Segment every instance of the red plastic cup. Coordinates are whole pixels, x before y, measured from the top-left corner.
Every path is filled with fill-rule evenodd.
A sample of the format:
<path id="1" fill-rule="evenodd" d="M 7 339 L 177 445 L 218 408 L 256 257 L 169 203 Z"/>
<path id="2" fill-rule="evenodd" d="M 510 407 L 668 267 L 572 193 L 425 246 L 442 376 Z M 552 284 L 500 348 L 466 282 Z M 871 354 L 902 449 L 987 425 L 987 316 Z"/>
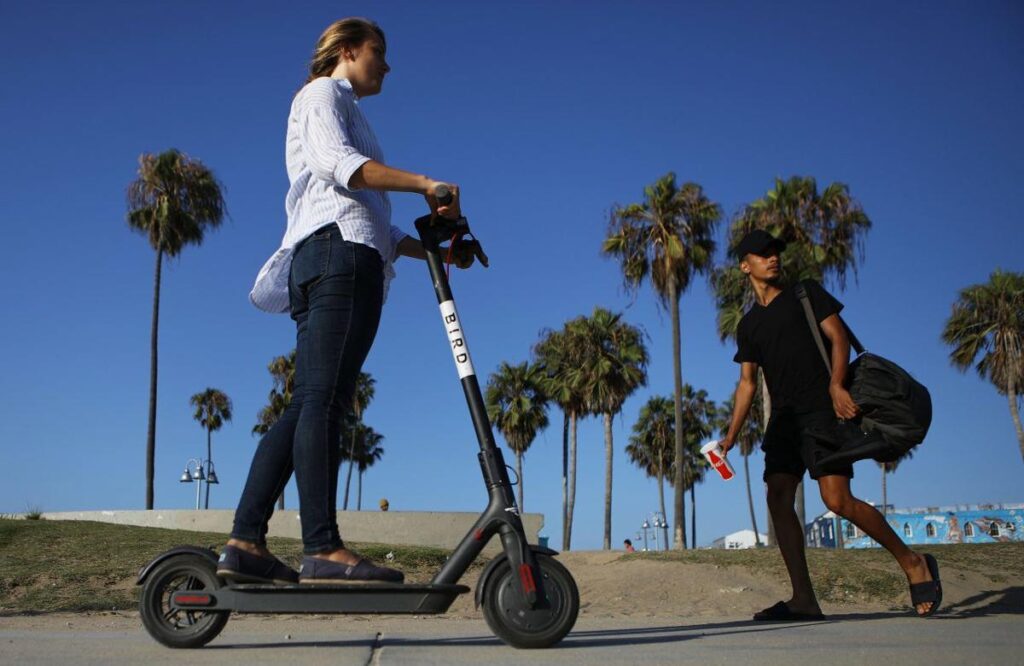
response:
<path id="1" fill-rule="evenodd" d="M 735 472 L 722 451 L 717 440 L 712 440 L 701 447 L 701 452 L 712 467 L 719 473 L 723 480 L 730 480 L 735 476 Z"/>

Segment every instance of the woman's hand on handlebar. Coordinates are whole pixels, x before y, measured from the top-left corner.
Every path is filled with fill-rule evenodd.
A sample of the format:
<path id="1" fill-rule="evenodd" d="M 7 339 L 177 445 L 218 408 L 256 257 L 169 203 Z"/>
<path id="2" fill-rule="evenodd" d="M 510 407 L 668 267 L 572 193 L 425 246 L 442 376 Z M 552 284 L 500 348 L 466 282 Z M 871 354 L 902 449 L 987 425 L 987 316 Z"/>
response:
<path id="1" fill-rule="evenodd" d="M 489 260 L 478 241 L 461 239 L 455 241 L 453 245 L 448 248 L 441 248 L 446 251 L 446 256 L 450 256 L 453 264 L 460 269 L 467 269 L 472 266 L 474 262 L 474 258 L 478 260 L 485 268 L 489 266 Z"/>
<path id="2" fill-rule="evenodd" d="M 439 181 L 430 180 L 424 195 L 433 215 L 440 215 L 450 219 L 457 220 L 462 216 L 460 202 L 460 195 L 459 188 L 456 184 Z M 434 193 L 436 189 L 439 185 L 445 185 L 451 193 L 451 201 L 444 205 L 440 205 Z"/>

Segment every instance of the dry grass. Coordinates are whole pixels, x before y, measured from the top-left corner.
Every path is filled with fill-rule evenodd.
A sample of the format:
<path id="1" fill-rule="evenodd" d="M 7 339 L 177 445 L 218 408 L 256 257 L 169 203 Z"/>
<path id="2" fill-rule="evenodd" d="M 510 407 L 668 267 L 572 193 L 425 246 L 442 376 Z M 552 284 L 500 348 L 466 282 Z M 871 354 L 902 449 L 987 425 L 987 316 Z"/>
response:
<path id="1" fill-rule="evenodd" d="M 177 545 L 188 544 L 218 548 L 227 540 L 225 534 L 123 526 L 94 522 L 0 519 L 0 612 L 10 613 L 128 609 L 136 607 L 138 591 L 135 583 L 139 570 L 156 555 Z M 900 604 L 906 600 L 906 581 L 888 554 L 880 549 L 835 551 L 811 549 L 807 553 L 813 583 L 821 601 L 836 603 Z M 935 554 L 947 571 L 998 584 L 1024 577 L 1024 543 L 935 546 L 924 549 Z M 611 559 L 622 564 L 652 560 L 739 569 L 760 579 L 784 584 L 788 581 L 779 551 L 767 549 L 737 551 L 709 550 L 636 553 Z M 358 551 L 381 563 L 389 551 L 395 554 L 394 565 L 404 571 L 411 582 L 428 581 L 450 553 L 444 549 L 374 544 L 352 544 Z M 297 539 L 271 538 L 268 546 L 285 562 L 297 567 L 301 559 L 301 544 Z M 479 559 L 466 578 L 471 581 L 483 563 Z"/>
<path id="2" fill-rule="evenodd" d="M 906 596 L 907 583 L 902 573 L 894 566 L 892 557 L 881 548 L 851 550 L 807 549 L 808 566 L 815 590 L 821 600 L 827 602 L 897 602 Z M 994 543 L 916 547 L 920 551 L 933 553 L 944 566 L 981 574 L 994 583 L 1006 582 L 1007 578 L 1024 576 L 1024 543 Z M 779 550 L 772 548 L 731 551 L 712 550 L 653 552 L 624 555 L 623 558 L 642 558 L 726 567 L 742 567 L 783 583 L 789 580 Z"/>
<path id="3" fill-rule="evenodd" d="M 139 570 L 155 556 L 177 545 L 188 544 L 218 548 L 226 541 L 226 534 L 124 526 L 95 522 L 0 519 L 0 612 L 38 612 L 128 609 L 137 606 L 138 590 L 135 583 Z M 446 559 L 448 552 L 442 549 L 374 544 L 351 544 L 357 551 L 381 563 L 389 551 L 395 554 L 394 566 L 403 569 L 411 581 L 426 581 Z M 268 545 L 279 558 L 297 568 L 302 558 L 301 542 L 295 539 L 270 538 Z"/>

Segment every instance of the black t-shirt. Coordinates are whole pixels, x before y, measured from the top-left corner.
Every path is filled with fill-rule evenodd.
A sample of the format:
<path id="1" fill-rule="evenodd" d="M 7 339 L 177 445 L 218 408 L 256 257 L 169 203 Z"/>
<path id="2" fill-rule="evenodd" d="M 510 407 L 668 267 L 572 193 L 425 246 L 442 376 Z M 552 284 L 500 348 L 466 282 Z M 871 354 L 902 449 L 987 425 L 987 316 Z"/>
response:
<path id="1" fill-rule="evenodd" d="M 773 411 L 805 412 L 832 409 L 832 403 L 828 388 L 830 377 L 813 337 L 800 301 L 795 293 L 795 286 L 788 286 L 766 306 L 755 304 L 739 322 L 737 334 L 738 350 L 733 361 L 757 363 L 764 371 Z M 814 280 L 803 280 L 803 284 L 818 322 L 842 311 L 843 305 Z M 828 338 L 822 335 L 828 354 L 832 351 Z"/>

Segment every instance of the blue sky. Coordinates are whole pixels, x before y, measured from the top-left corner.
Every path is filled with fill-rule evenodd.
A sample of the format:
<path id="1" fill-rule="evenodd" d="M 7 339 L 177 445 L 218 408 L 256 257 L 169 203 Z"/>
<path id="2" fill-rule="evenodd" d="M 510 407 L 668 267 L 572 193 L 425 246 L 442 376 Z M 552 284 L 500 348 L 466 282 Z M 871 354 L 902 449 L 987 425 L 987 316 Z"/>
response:
<path id="1" fill-rule="evenodd" d="M 836 292 L 854 329 L 870 349 L 900 361 L 932 390 L 936 415 L 926 444 L 890 480 L 890 501 L 903 506 L 1021 500 L 1021 463 L 1005 398 L 975 376 L 951 369 L 939 333 L 960 288 L 986 280 L 992 269 L 1022 270 L 1019 184 L 1024 178 L 1024 11 L 1018 3 L 925 3 L 459 2 L 241 3 L 168 2 L 6 3 L 0 12 L 3 259 L 0 263 L 0 346 L 6 355 L 0 393 L 1 511 L 143 508 L 153 251 L 125 226 L 125 192 L 140 153 L 177 147 L 211 167 L 225 185 L 230 219 L 203 244 L 165 265 L 161 309 L 156 507 L 190 508 L 193 489 L 176 483 L 186 459 L 204 453 L 205 433 L 191 418 L 188 397 L 212 385 L 233 399 L 236 419 L 213 436 L 220 483 L 211 496 L 213 507 L 234 508 L 256 440 L 248 434 L 271 386 L 265 364 L 294 345 L 292 321 L 258 312 L 246 299 L 256 272 L 278 245 L 285 223 L 284 122 L 314 42 L 326 24 L 344 15 L 370 15 L 387 31 L 391 71 L 382 94 L 362 103 L 392 165 L 460 183 L 467 215 L 493 261 L 490 269 L 456 273 L 453 287 L 479 374 L 526 358 L 540 331 L 601 305 L 618 311 L 649 334 L 650 383 L 627 402 L 615 425 L 614 542 L 632 536 L 657 504 L 656 486 L 628 464 L 623 449 L 643 401 L 672 389 L 670 323 L 645 287 L 635 297 L 623 292 L 617 266 L 598 255 L 610 206 L 640 200 L 643 187 L 669 170 L 702 185 L 729 217 L 768 189 L 776 176 L 807 175 L 847 183 L 873 222 L 859 279 Z M 403 259 L 366 369 L 379 383 L 365 420 L 385 436 L 385 457 L 364 479 L 364 507 L 386 496 L 394 510 L 478 510 L 485 503 L 471 428 L 424 265 Z M 682 299 L 683 377 L 720 401 L 728 398 L 738 374 L 731 348 L 717 341 L 710 291 L 700 279 Z M 544 513 L 554 546 L 560 531 L 560 413 L 552 411 L 552 424 L 525 456 L 525 509 Z M 603 435 L 598 419 L 582 423 L 574 544 L 600 548 L 603 505 Z M 710 479 L 697 489 L 699 543 L 748 525 L 743 483 Z M 864 499 L 880 500 L 880 472 L 873 463 L 860 463 L 853 488 Z M 410 231 L 424 204 L 415 195 L 394 195 L 394 221 Z M 756 490 L 763 461 L 759 453 L 750 460 Z M 809 491 L 808 518 L 823 507 Z"/>

